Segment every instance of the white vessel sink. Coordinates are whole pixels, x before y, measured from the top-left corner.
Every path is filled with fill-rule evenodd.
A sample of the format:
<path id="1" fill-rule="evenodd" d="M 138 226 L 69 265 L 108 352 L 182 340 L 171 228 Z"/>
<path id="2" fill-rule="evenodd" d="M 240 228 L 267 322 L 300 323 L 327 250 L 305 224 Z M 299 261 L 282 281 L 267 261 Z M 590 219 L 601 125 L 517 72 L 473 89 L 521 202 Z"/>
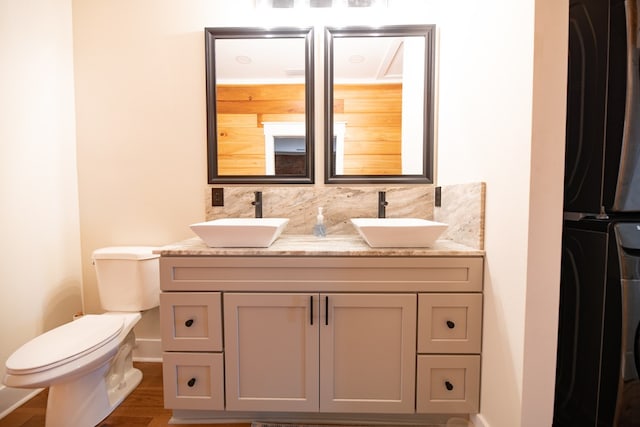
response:
<path id="1" fill-rule="evenodd" d="M 429 247 L 433 245 L 438 237 L 446 230 L 447 224 L 416 218 L 352 218 L 351 221 L 363 239 L 372 247 Z"/>
<path id="2" fill-rule="evenodd" d="M 205 243 L 208 247 L 268 247 L 277 239 L 284 229 L 289 220 L 285 218 L 224 218 L 193 224 L 189 226 Z"/>

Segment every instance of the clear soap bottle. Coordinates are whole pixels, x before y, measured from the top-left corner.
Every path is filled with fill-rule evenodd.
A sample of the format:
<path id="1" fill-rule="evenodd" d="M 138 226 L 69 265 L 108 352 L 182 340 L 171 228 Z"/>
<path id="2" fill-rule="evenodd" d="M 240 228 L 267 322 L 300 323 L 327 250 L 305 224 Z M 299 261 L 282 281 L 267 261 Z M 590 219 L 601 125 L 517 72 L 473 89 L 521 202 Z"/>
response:
<path id="1" fill-rule="evenodd" d="M 316 223 L 313 228 L 313 234 L 318 237 L 325 237 L 326 235 L 326 228 L 324 224 L 323 207 L 319 207 L 318 210 L 318 214 L 316 218 Z"/>

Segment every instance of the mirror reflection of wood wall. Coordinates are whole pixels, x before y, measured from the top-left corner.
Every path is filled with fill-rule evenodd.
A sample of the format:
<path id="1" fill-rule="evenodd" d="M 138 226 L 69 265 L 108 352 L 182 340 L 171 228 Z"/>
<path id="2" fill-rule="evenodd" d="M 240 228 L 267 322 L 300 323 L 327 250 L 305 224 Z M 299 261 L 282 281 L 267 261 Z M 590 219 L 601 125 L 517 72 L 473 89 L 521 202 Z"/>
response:
<path id="1" fill-rule="evenodd" d="M 235 85 L 226 85 L 218 84 L 216 88 L 218 167 L 218 175 L 265 175 L 266 171 L 265 150 L 265 136 L 262 122 L 305 122 L 305 89 L 304 84 Z"/>
<path id="2" fill-rule="evenodd" d="M 384 84 L 334 84 L 334 122 L 346 122 L 346 127 L 344 143 L 344 175 L 402 175 L 402 159 L 401 155 L 402 83 L 386 83 Z"/>

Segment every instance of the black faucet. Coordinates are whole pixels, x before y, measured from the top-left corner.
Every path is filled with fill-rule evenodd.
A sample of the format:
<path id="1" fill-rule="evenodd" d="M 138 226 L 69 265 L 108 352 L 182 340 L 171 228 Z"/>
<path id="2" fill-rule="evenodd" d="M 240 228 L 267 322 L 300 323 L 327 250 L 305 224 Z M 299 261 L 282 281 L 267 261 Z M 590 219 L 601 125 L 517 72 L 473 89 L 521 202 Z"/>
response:
<path id="1" fill-rule="evenodd" d="M 385 218 L 386 211 L 386 207 L 388 203 L 385 198 L 387 194 L 383 191 L 379 191 L 378 194 L 378 218 Z"/>
<path id="2" fill-rule="evenodd" d="M 255 207 L 255 217 L 258 218 L 262 218 L 262 192 L 260 191 L 254 191 L 255 199 L 252 203 Z"/>

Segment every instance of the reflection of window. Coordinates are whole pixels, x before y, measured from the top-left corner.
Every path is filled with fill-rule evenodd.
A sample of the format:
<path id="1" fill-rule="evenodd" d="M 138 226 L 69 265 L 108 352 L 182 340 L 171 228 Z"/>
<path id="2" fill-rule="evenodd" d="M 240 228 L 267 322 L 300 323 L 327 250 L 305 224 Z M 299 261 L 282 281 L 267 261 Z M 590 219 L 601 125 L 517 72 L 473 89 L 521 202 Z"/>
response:
<path id="1" fill-rule="evenodd" d="M 275 175 L 280 176 L 304 176 L 306 171 L 306 150 L 305 146 L 306 142 L 304 136 L 274 136 L 274 143 Z"/>
<path id="2" fill-rule="evenodd" d="M 274 136 L 274 150 L 276 155 L 280 154 L 297 155 L 304 155 L 306 151 L 305 146 L 305 136 Z"/>
<path id="3" fill-rule="evenodd" d="M 265 147 L 266 175 L 289 175 L 304 176 L 306 173 L 306 152 L 305 123 L 301 122 L 263 122 L 264 133 L 265 137 Z"/>

